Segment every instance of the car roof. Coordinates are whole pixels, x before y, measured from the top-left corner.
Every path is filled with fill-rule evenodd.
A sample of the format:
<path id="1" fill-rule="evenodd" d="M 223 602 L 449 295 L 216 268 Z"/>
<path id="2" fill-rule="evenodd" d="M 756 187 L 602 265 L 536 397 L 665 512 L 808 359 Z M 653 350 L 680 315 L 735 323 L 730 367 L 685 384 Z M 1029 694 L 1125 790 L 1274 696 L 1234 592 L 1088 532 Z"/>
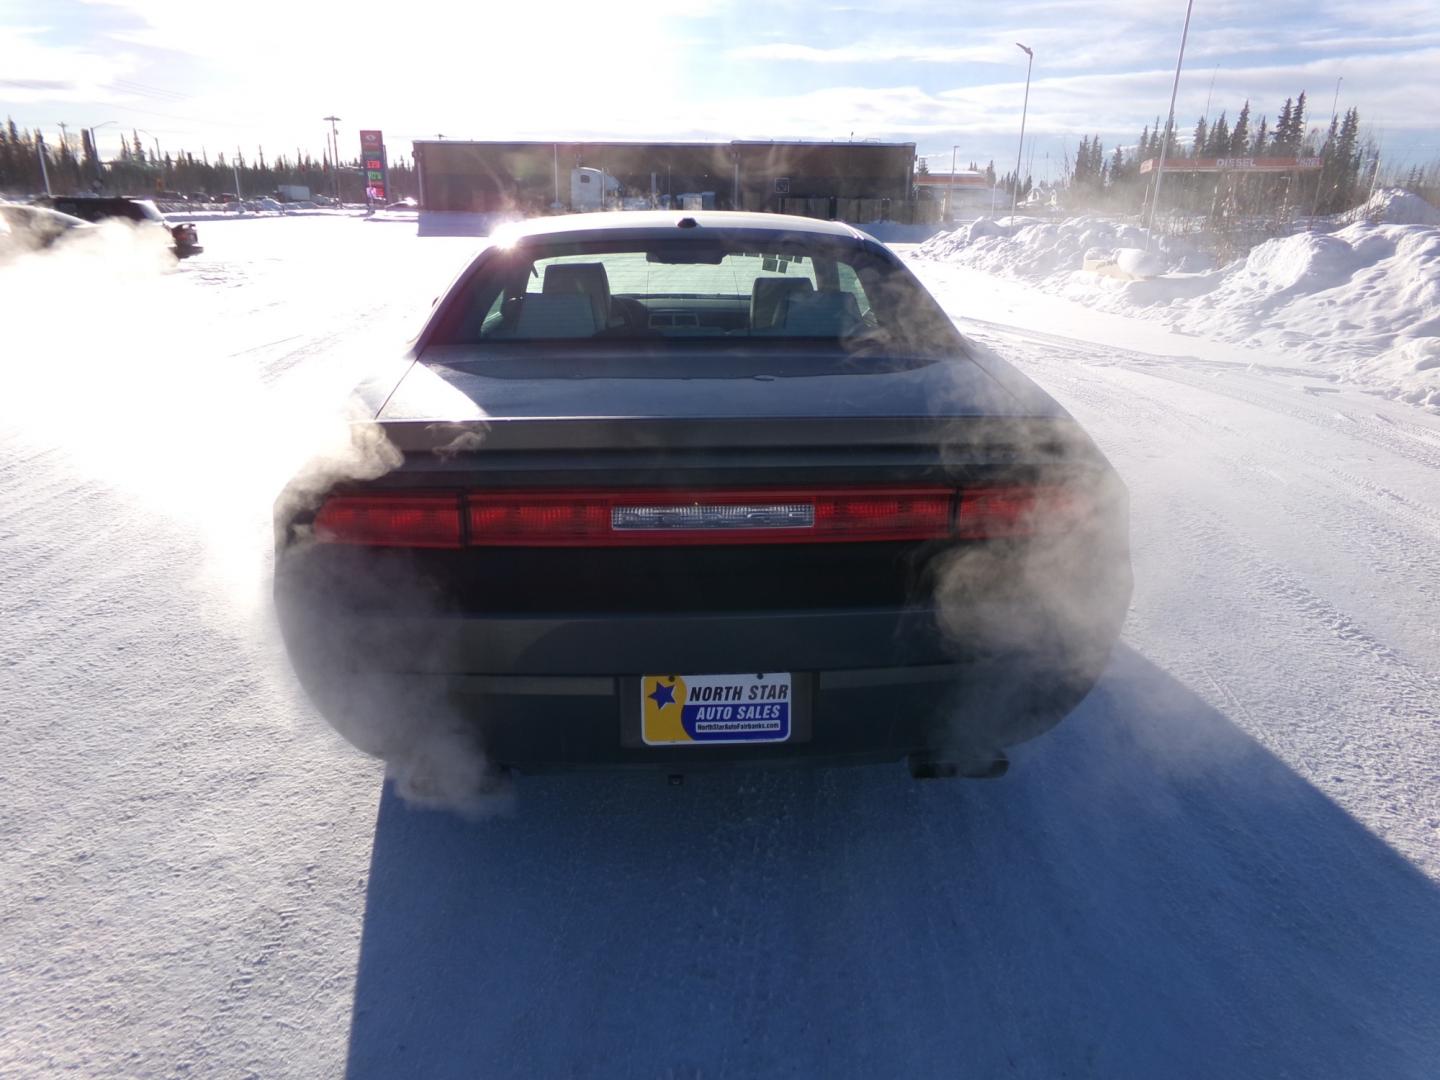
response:
<path id="1" fill-rule="evenodd" d="M 90 203 L 121 203 L 132 204 L 153 202 L 149 197 L 99 195 L 83 193 L 49 196 L 56 201 L 66 201 Z"/>
<path id="2" fill-rule="evenodd" d="M 33 216 L 52 220 L 69 228 L 82 227 L 87 229 L 93 228 L 92 224 L 82 219 L 48 207 L 20 204 L 0 203 L 0 213 L 10 214 L 14 213 L 23 216 Z"/>
<path id="3" fill-rule="evenodd" d="M 744 233 L 751 237 L 768 234 L 776 238 L 828 240 L 840 239 L 867 240 L 866 234 L 844 223 L 790 215 L 727 211 L 671 211 L 615 211 L 542 217 L 506 223 L 495 230 L 492 238 L 499 243 L 520 242 L 533 237 L 544 237 L 550 240 L 651 240 L 665 238 L 697 239 L 718 233 Z M 693 227 L 680 225 L 681 221 L 694 223 Z"/>

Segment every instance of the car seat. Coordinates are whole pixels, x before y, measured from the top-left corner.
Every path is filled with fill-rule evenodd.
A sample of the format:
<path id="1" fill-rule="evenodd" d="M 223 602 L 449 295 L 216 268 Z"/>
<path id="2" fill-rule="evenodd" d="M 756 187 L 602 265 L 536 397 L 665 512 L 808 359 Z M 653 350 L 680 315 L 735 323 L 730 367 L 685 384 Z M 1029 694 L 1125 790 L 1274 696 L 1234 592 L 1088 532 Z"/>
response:
<path id="1" fill-rule="evenodd" d="M 824 291 L 819 293 L 799 294 L 792 297 L 786 309 L 783 327 L 785 336 L 840 338 L 851 335 L 862 318 L 855 298 L 848 293 L 836 291 Z"/>
<path id="2" fill-rule="evenodd" d="M 513 329 L 502 336 L 520 339 L 568 339 L 594 337 L 598 328 L 590 299 L 581 294 L 526 294 L 520 305 L 520 310 Z"/>
<path id="3" fill-rule="evenodd" d="M 758 277 L 753 281 L 750 311 L 750 330 L 772 330 L 784 324 L 787 308 L 792 298 L 800 294 L 814 292 L 813 283 L 807 278 Z"/>

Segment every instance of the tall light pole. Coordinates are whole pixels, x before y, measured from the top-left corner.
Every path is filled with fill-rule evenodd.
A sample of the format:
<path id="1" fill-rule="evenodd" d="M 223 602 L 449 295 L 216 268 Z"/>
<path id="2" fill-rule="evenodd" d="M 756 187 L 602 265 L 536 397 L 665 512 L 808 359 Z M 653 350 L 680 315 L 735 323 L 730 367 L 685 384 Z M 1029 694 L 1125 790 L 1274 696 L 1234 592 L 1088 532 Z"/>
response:
<path id="1" fill-rule="evenodd" d="M 1160 155 L 1157 166 L 1154 192 L 1153 190 L 1147 224 L 1147 234 L 1146 245 L 1148 250 L 1153 232 L 1155 215 L 1160 193 L 1164 166 L 1170 141 L 1173 136 L 1175 103 L 1186 44 L 1193 5 L 1193 0 L 1187 0 L 1187 8 L 1174 78 L 1166 128 L 1161 141 Z"/>
<path id="2" fill-rule="evenodd" d="M 1033 50 L 1025 45 L 1016 42 L 1017 47 L 1027 54 L 1027 73 L 1024 100 L 1022 106 L 1022 123 L 1020 133 L 1020 142 L 1017 151 L 1017 164 L 1014 176 L 1014 183 L 1012 191 L 1012 204 L 1011 225 L 1013 229 L 1018 199 L 1018 193 L 1020 182 L 1019 176 L 1021 165 L 1026 118 L 1028 107 L 1028 93 L 1033 63 Z"/>
<path id="3" fill-rule="evenodd" d="M 331 163 L 332 169 L 333 192 L 337 205 L 339 202 L 339 191 L 338 130 L 335 126 L 342 118 L 332 115 L 321 119 L 331 123 L 332 129 L 331 135 L 332 143 Z"/>

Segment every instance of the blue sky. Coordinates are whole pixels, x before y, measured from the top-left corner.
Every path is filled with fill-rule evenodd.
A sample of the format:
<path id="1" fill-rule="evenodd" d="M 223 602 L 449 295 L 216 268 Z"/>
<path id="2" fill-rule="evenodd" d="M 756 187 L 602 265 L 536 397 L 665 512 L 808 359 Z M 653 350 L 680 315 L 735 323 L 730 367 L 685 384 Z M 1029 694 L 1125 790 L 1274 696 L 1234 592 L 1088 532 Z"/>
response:
<path id="1" fill-rule="evenodd" d="M 381 127 L 394 153 L 414 137 L 527 137 L 876 138 L 915 141 L 935 168 L 947 168 L 954 144 L 960 159 L 1013 166 L 1025 71 L 1019 40 L 1036 50 L 1025 154 L 1038 176 L 1057 171 L 1085 133 L 1128 145 L 1167 105 L 1184 4 L 1104 0 L 970 4 L 899 0 L 874 5 L 700 0 L 643 8 L 561 0 L 525 5 L 457 5 L 417 0 L 372 19 L 315 5 L 236 10 L 192 0 L 6 0 L 0 11 L 0 106 L 23 126 L 100 126 L 102 152 L 111 153 L 119 130 L 141 127 L 164 148 L 321 151 L 325 114 L 342 116 L 342 149 L 349 153 L 359 127 Z M 1367 3 L 1196 1 L 1176 122 L 1187 133 L 1208 103 L 1211 118 L 1250 97 L 1254 114 L 1274 117 L 1285 97 L 1308 90 L 1313 121 L 1326 122 L 1339 77 L 1341 110 L 1353 104 L 1390 163 L 1440 160 L 1440 3 L 1386 0 Z"/>

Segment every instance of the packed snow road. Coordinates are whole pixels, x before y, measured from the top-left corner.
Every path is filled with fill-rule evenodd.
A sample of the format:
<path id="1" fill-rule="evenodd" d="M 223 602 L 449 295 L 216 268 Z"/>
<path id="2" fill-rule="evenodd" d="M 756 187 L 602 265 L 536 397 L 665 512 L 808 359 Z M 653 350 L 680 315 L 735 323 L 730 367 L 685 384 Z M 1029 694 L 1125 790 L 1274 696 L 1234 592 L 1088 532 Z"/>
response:
<path id="1" fill-rule="evenodd" d="M 366 761 L 316 722 L 283 666 L 263 601 L 269 497 L 293 458 L 333 423 L 324 407 L 367 356 L 410 330 L 470 242 L 421 239 L 400 225 L 306 219 L 207 224 L 205 255 L 164 276 L 126 255 L 0 270 L 36 328 L 25 360 L 10 352 L 0 413 L 2 753 L 9 780 L 0 825 L 0 1074 L 163 1076 L 901 1075 L 1434 1077 L 1440 1055 L 1440 673 L 1440 419 L 1312 379 L 1297 365 L 1079 309 L 980 273 L 917 260 L 916 269 L 973 336 L 1012 359 L 1077 414 L 1132 488 L 1137 590 L 1125 641 L 1103 683 L 1055 733 L 1017 750 L 1002 782 L 916 784 L 898 767 L 691 776 L 682 788 L 636 774 L 524 778 L 513 816 L 477 823 L 404 806 Z"/>

